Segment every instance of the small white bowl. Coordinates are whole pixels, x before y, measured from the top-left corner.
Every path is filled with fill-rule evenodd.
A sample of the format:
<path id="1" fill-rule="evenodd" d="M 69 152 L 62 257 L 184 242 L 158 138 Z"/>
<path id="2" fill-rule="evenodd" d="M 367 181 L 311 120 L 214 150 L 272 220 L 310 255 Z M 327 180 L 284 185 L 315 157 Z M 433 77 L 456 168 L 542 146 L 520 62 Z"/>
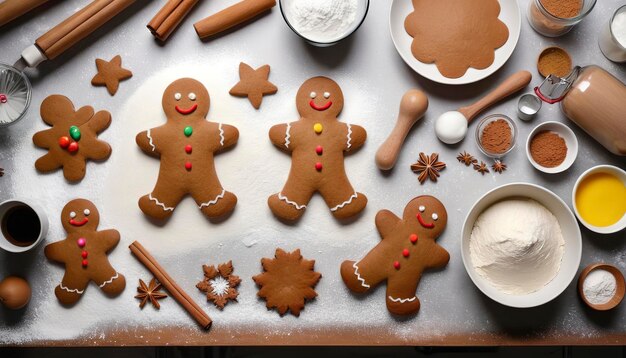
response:
<path id="1" fill-rule="evenodd" d="M 583 219 L 578 211 L 576 203 L 576 193 L 581 182 L 587 177 L 593 174 L 600 173 L 607 173 L 612 174 L 621 179 L 626 186 L 626 171 L 614 166 L 608 165 L 599 165 L 589 169 L 581 174 L 576 181 L 572 191 L 572 205 L 574 209 L 574 212 L 579 221 L 587 228 L 592 231 L 601 234 L 610 234 L 618 232 L 626 228 L 626 214 L 616 223 L 612 225 L 604 227 L 600 227 L 589 224 Z"/>
<path id="2" fill-rule="evenodd" d="M 308 37 L 297 30 L 291 22 L 288 7 L 292 0 L 279 0 L 279 7 L 283 18 L 290 29 L 297 35 L 313 46 L 322 47 L 328 47 L 334 45 L 353 34 L 361 25 L 364 21 L 367 15 L 369 7 L 369 0 L 359 0 L 354 23 L 347 29 L 345 33 L 338 36 L 327 41 L 321 41 L 318 39 Z M 311 0 L 312 3 L 315 3 L 315 0 Z"/>
<path id="3" fill-rule="evenodd" d="M 486 295 L 498 303 L 511 307 L 522 308 L 535 307 L 547 303 L 561 294 L 569 285 L 576 276 L 581 261 L 582 247 L 581 233 L 575 217 L 565 202 L 552 192 L 535 184 L 525 183 L 511 183 L 496 188 L 483 195 L 473 206 L 466 218 L 462 229 L 461 252 L 464 265 L 467 272 L 474 284 Z M 471 259 L 469 246 L 471 233 L 477 217 L 489 207 L 497 202 L 505 199 L 520 198 L 531 198 L 543 205 L 554 214 L 558 221 L 565 241 L 564 251 L 560 269 L 556 276 L 545 286 L 538 291 L 525 295 L 512 295 L 501 292 L 488 281 L 475 271 Z"/>
<path id="4" fill-rule="evenodd" d="M 527 138 L 526 147 L 526 151 L 527 157 L 530 162 L 536 169 L 545 173 L 552 174 L 560 173 L 571 167 L 577 157 L 578 149 L 578 141 L 573 131 L 567 126 L 559 122 L 549 121 L 540 124 L 533 129 Z M 560 165 L 551 168 L 542 166 L 533 159 L 530 150 L 530 144 L 533 137 L 538 133 L 544 131 L 554 132 L 564 139 L 567 147 L 567 152 L 565 160 Z"/>

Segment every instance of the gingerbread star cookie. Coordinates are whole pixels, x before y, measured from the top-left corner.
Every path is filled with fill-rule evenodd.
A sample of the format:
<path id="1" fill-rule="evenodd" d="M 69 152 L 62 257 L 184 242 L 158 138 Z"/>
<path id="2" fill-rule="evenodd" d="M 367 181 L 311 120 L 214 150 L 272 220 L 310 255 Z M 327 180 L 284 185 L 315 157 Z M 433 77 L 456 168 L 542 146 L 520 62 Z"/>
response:
<path id="1" fill-rule="evenodd" d="M 110 61 L 106 61 L 102 59 L 96 59 L 96 65 L 98 72 L 91 81 L 91 84 L 95 86 L 105 86 L 112 97 L 117 91 L 119 87 L 119 82 L 132 77 L 132 72 L 126 69 L 121 66 L 121 56 L 117 55 Z"/>
<path id="2" fill-rule="evenodd" d="M 275 259 L 265 258 L 261 260 L 264 272 L 252 278 L 260 288 L 257 295 L 266 300 L 266 308 L 271 309 L 276 308 L 281 316 L 285 314 L 289 309 L 294 316 L 299 316 L 300 312 L 304 307 L 306 301 L 314 298 L 318 295 L 313 289 L 321 277 L 320 273 L 314 271 L 315 260 L 304 260 L 299 250 L 289 253 L 286 252 L 281 249 L 277 249 L 275 255 Z"/>
<path id="3" fill-rule="evenodd" d="M 243 97 L 247 97 L 255 109 L 259 109 L 261 105 L 264 95 L 273 94 L 277 93 L 277 87 L 268 80 L 270 69 L 270 65 L 265 65 L 255 70 L 247 64 L 241 62 L 239 68 L 240 81 L 231 89 L 229 93 L 234 96 Z"/>
<path id="4" fill-rule="evenodd" d="M 111 153 L 111 148 L 109 144 L 98 139 L 98 134 L 108 128 L 111 122 L 111 114 L 106 111 L 100 111 L 94 114 L 94 109 L 90 106 L 84 106 L 77 110 L 67 97 L 60 95 L 51 95 L 42 102 L 40 111 L 43 121 L 53 127 L 36 133 L 33 137 L 33 141 L 36 146 L 48 150 L 48 153 L 37 160 L 34 167 L 41 172 L 51 172 L 62 167 L 65 178 L 69 181 L 78 181 L 84 178 L 86 170 L 86 161 L 90 159 L 98 161 L 107 159 Z"/>
<path id="5" fill-rule="evenodd" d="M 445 208 L 439 200 L 431 196 L 419 196 L 410 201 L 404 211 L 402 220 L 388 210 L 379 211 L 375 218 L 376 226 L 382 238 L 381 242 L 376 246 L 360 261 L 343 261 L 340 270 L 343 281 L 350 290 L 357 293 L 365 293 L 384 281 L 387 281 L 386 300 L 387 309 L 392 313 L 400 315 L 407 315 L 419 312 L 420 302 L 416 295 L 417 286 L 424 270 L 432 268 L 440 268 L 446 266 L 450 257 L 448 252 L 434 241 L 443 232 L 447 223 L 447 213 Z"/>
<path id="6" fill-rule="evenodd" d="M 84 199 L 76 199 L 71 201 L 63 208 L 61 216 L 62 224 L 68 235 L 65 239 L 46 246 L 44 252 L 49 260 L 64 264 L 65 268 L 65 273 L 61 282 L 55 289 L 55 294 L 60 302 L 65 305 L 72 305 L 78 301 L 91 281 L 97 284 L 104 293 L 110 296 L 119 295 L 125 288 L 125 277 L 114 269 L 109 262 L 108 253 L 113 250 L 120 240 L 120 233 L 116 230 L 108 230 L 98 231 L 99 217 L 98 210 L 92 202 Z"/>

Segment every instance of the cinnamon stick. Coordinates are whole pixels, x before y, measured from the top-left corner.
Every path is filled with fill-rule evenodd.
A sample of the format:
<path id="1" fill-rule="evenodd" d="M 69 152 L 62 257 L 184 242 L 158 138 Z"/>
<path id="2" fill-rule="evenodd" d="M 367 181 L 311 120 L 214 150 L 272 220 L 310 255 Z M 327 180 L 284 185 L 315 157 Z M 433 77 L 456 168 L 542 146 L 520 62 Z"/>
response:
<path id="1" fill-rule="evenodd" d="M 48 59 L 54 59 L 76 43 L 90 34 L 130 5 L 136 0 L 94 0 L 94 1 L 59 24 L 37 39 L 35 43 Z"/>
<path id="2" fill-rule="evenodd" d="M 156 38 L 164 42 L 178 26 L 191 10 L 198 2 L 198 0 L 169 0 L 159 11 L 152 20 L 148 23 L 147 27 Z"/>
<path id="3" fill-rule="evenodd" d="M 244 0 L 219 12 L 195 23 L 194 27 L 199 37 L 203 39 L 214 35 L 255 17 L 270 9 L 276 5 L 276 0 Z"/>
<path id="4" fill-rule="evenodd" d="M 198 324 L 206 330 L 210 328 L 212 321 L 210 318 L 195 302 L 169 275 L 159 264 L 156 260 L 138 241 L 134 241 L 129 247 L 131 251 L 136 257 L 155 277 L 177 302 L 182 305 L 185 310 L 195 319 Z"/>
<path id="5" fill-rule="evenodd" d="M 21 16 L 35 8 L 50 0 L 6 0 L 0 3 L 0 27 L 7 23 Z"/>

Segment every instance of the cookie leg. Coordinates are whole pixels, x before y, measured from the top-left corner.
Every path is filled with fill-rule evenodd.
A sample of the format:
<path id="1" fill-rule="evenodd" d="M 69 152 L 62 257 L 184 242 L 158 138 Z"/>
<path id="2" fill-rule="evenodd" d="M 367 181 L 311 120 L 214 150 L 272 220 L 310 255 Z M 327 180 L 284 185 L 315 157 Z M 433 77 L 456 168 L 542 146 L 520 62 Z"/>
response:
<path id="1" fill-rule="evenodd" d="M 90 280 L 86 275 L 81 275 L 77 277 L 73 275 L 70 275 L 66 272 L 62 280 L 60 285 L 55 288 L 55 294 L 57 298 L 62 304 L 67 305 L 72 305 L 76 303 L 82 296 Z"/>
<path id="2" fill-rule="evenodd" d="M 141 210 L 148 216 L 160 220 L 168 219 L 172 214 L 175 208 L 182 199 L 185 194 L 176 184 L 176 180 L 158 180 L 154 190 L 151 193 L 140 198 L 138 203 Z"/>
<path id="3" fill-rule="evenodd" d="M 81 181 L 85 176 L 86 172 L 86 164 L 85 160 L 81 158 L 77 158 L 73 157 L 73 158 L 65 163 L 63 167 L 63 172 L 65 179 L 71 182 Z"/>
<path id="4" fill-rule="evenodd" d="M 312 196 L 315 191 L 309 183 L 302 178 L 290 175 L 282 191 L 269 197 L 268 200 L 268 204 L 274 215 L 284 220 L 294 221 L 300 218 L 303 214 Z"/>
<path id="5" fill-rule="evenodd" d="M 237 198 L 233 193 L 229 192 L 222 188 L 218 180 L 218 184 L 213 187 L 210 186 L 211 182 L 207 183 L 205 181 L 203 188 L 194 188 L 191 193 L 192 198 L 193 197 L 202 213 L 208 217 L 219 217 L 227 214 L 234 210 L 237 203 Z"/>
<path id="6" fill-rule="evenodd" d="M 342 219 L 356 215 L 364 209 L 367 203 L 367 198 L 364 194 L 355 192 L 345 174 L 327 182 L 320 188 L 320 192 L 335 218 Z"/>
<path id="7" fill-rule="evenodd" d="M 110 266 L 105 269 L 101 269 L 96 272 L 92 274 L 92 278 L 95 283 L 100 287 L 103 292 L 110 296 L 116 296 L 120 294 L 125 288 L 126 283 L 125 278 L 123 275 L 117 272 Z"/>
<path id="8" fill-rule="evenodd" d="M 386 297 L 386 304 L 389 311 L 394 314 L 401 315 L 410 315 L 418 312 L 420 308 L 420 302 L 416 295 L 416 289 L 420 278 L 410 277 L 398 274 L 389 277 L 387 284 Z"/>
<path id="9" fill-rule="evenodd" d="M 62 167 L 62 165 L 55 155 L 54 156 L 52 152 L 48 152 L 48 153 L 36 160 L 35 165 L 36 169 L 41 172 L 50 172 Z"/>

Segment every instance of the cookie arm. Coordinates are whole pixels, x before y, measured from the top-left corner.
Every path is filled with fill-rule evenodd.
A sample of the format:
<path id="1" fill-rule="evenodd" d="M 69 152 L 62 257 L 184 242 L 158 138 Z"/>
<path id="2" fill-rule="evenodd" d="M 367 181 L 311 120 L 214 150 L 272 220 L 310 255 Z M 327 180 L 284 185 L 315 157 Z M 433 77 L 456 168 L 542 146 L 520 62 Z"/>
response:
<path id="1" fill-rule="evenodd" d="M 382 239 L 389 235 L 394 231 L 395 227 L 399 224 L 400 220 L 395 214 L 388 210 L 382 210 L 377 213 L 375 219 L 375 223 L 378 230 Z"/>
<path id="2" fill-rule="evenodd" d="M 291 138 L 291 123 L 275 125 L 270 129 L 269 136 L 272 143 L 280 149 L 284 151 L 291 152 L 293 149 L 293 144 Z"/>
<path id="3" fill-rule="evenodd" d="M 147 131 L 144 131 L 139 133 L 136 137 L 136 142 L 139 147 L 147 154 L 154 157 L 159 157 L 160 153 L 156 145 L 154 138 L 154 134 L 151 129 Z"/>
<path id="4" fill-rule="evenodd" d="M 107 111 L 99 111 L 88 121 L 86 125 L 93 131 L 97 134 L 103 131 L 109 127 L 112 121 L 111 114 Z"/>
<path id="5" fill-rule="evenodd" d="M 37 147 L 45 149 L 49 149 L 54 143 L 57 143 L 53 136 L 54 136 L 53 129 L 45 129 L 47 130 L 40 131 L 34 134 L 33 137 L 33 142 Z M 48 138 L 52 139 L 53 140 L 49 140 Z"/>
<path id="6" fill-rule="evenodd" d="M 110 230 L 104 230 L 98 233 L 101 237 L 101 240 L 103 240 L 105 249 L 105 252 L 109 252 L 111 250 L 116 247 L 120 240 L 120 234 L 117 230 L 113 229 L 108 229 Z"/>
<path id="7" fill-rule="evenodd" d="M 47 245 L 44 250 L 44 253 L 47 258 L 52 261 L 63 263 L 65 262 L 65 257 L 64 253 L 65 251 L 63 248 L 63 244 L 62 246 L 63 241 L 57 241 L 59 242 L 52 243 Z"/>
<path id="8" fill-rule="evenodd" d="M 444 248 L 437 244 L 434 244 L 428 256 L 429 258 L 427 265 L 427 267 L 432 268 L 439 268 L 444 267 L 448 264 L 450 257 L 449 253 Z"/>
<path id="9" fill-rule="evenodd" d="M 360 148 L 365 143 L 367 136 L 366 132 L 364 128 L 358 125 L 346 124 L 347 128 L 346 140 L 345 147 L 345 151 L 349 152 L 354 151 Z"/>
<path id="10" fill-rule="evenodd" d="M 239 136 L 239 132 L 237 128 L 231 125 L 223 124 L 219 123 L 220 149 L 225 149 L 230 147 L 236 144 L 238 140 Z"/>

